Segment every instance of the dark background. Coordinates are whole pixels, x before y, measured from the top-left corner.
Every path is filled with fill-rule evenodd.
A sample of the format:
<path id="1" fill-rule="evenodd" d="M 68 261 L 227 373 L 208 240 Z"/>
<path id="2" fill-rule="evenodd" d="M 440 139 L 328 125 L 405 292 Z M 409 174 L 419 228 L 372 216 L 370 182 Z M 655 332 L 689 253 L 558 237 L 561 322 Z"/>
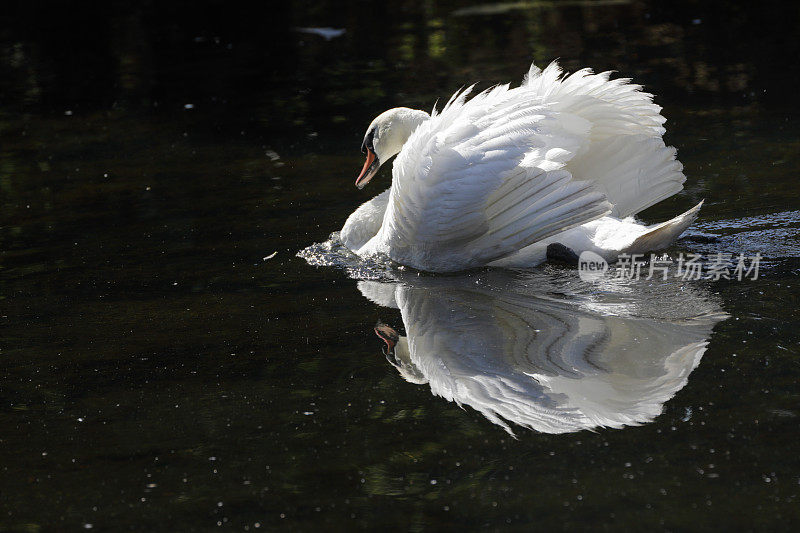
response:
<path id="1" fill-rule="evenodd" d="M 153 112 L 156 105 L 168 107 L 190 101 L 226 118 L 215 117 L 219 122 L 252 121 L 271 133 L 302 124 L 311 127 L 329 126 L 332 121 L 372 116 L 373 110 L 409 100 L 430 106 L 427 98 L 445 95 L 468 80 L 505 81 L 505 71 L 524 73 L 532 58 L 542 65 L 559 57 L 568 69 L 591 65 L 596 71 L 614 69 L 658 90 L 661 102 L 690 102 L 696 105 L 745 105 L 753 103 L 783 107 L 790 105 L 798 82 L 798 7 L 790 2 L 677 1 L 673 2 L 530 2 L 528 9 L 511 9 L 490 15 L 458 14 L 472 5 L 468 2 L 298 2 L 256 4 L 241 2 L 101 2 L 33 1 L 7 3 L 0 18 L 0 37 L 3 44 L 0 76 L 5 112 L 61 113 L 65 107 L 84 112 L 122 108 Z M 301 27 L 330 27 L 346 29 L 346 34 L 330 41 L 294 30 Z"/>
<path id="2" fill-rule="evenodd" d="M 183 530 L 279 528 L 293 530 L 392 528 L 413 530 L 464 529 L 792 529 L 799 519 L 800 470 L 798 436 L 800 217 L 798 99 L 799 3 L 771 1 L 538 1 L 497 5 L 468 2 L 198 2 L 3 2 L 0 22 L 0 530 Z M 654 93 L 668 120 L 667 142 L 677 147 L 688 178 L 683 192 L 643 213 L 645 221 L 664 220 L 706 198 L 697 229 L 722 234 L 725 251 L 765 254 L 760 281 L 710 285 L 732 317 L 716 327 L 701 365 L 655 421 L 645 426 L 556 436 L 519 431 L 517 441 L 470 409 L 463 410 L 402 379 L 384 359 L 371 329 L 378 318 L 400 326 L 400 314 L 365 301 L 345 271 L 310 266 L 294 254 L 338 229 L 353 209 L 389 184 L 386 169 L 362 192 L 351 186 L 362 161 L 359 148 L 366 126 L 380 111 L 399 104 L 429 109 L 463 85 L 521 81 L 532 60 L 542 67 L 557 57 L 566 69 L 615 70 Z M 296 30 L 329 26 L 346 32 L 330 40 Z"/>

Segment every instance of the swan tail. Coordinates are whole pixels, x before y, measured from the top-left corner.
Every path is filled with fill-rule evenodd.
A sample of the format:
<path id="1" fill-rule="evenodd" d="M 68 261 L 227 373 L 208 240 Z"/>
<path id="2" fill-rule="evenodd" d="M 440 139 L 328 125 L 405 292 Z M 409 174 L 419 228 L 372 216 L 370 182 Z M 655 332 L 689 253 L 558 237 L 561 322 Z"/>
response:
<path id="1" fill-rule="evenodd" d="M 474 244 L 474 249 L 482 250 L 478 260 L 484 264 L 508 256 L 529 245 L 566 230 L 606 215 L 610 212 L 611 208 L 604 195 L 587 182 L 574 181 L 570 173 L 564 170 L 543 171 L 538 168 L 525 168 L 509 178 L 489 197 L 485 211 L 488 229 Z"/>
<path id="2" fill-rule="evenodd" d="M 703 204 L 703 200 L 700 203 L 684 213 L 663 223 L 657 224 L 648 229 L 648 231 L 635 239 L 633 243 L 621 252 L 631 254 L 660 250 L 668 246 L 678 238 L 696 219 Z"/>

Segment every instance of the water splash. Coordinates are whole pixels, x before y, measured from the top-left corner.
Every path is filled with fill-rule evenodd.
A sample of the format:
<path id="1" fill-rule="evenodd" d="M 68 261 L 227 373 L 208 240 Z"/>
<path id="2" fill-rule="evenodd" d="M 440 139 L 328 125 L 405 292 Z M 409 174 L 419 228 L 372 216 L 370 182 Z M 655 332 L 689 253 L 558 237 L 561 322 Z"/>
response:
<path id="1" fill-rule="evenodd" d="M 334 267 L 345 271 L 350 278 L 358 280 L 393 280 L 395 267 L 389 259 L 380 257 L 362 258 L 351 251 L 342 243 L 339 237 L 339 232 L 333 232 L 327 241 L 313 244 L 298 252 L 296 256 L 303 259 L 313 266 Z"/>

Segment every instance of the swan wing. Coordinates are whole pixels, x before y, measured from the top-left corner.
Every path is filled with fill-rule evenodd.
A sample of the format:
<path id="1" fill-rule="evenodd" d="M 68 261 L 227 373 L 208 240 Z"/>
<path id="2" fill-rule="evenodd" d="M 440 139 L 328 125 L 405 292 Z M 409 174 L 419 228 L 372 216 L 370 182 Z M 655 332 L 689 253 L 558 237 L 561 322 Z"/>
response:
<path id="1" fill-rule="evenodd" d="M 520 88 L 510 90 L 505 84 L 483 92 L 467 101 L 468 89 L 455 94 L 439 114 L 435 113 L 414 132 L 404 146 L 393 166 L 393 183 L 378 240 L 392 259 L 420 269 L 443 272 L 475 267 L 506 256 L 536 241 L 607 214 L 611 208 L 603 194 L 588 182 L 576 181 L 564 166 L 583 146 L 592 124 L 577 115 L 555 111 L 531 97 L 531 91 Z"/>
<path id="2" fill-rule="evenodd" d="M 632 215 L 682 190 L 685 179 L 682 165 L 676 158 L 676 149 L 666 146 L 663 140 L 665 118 L 661 114 L 661 107 L 653 103 L 653 95 L 642 91 L 642 87 L 625 78 L 610 80 L 611 71 L 595 74 L 589 69 L 582 69 L 566 77 L 557 63 L 552 63 L 542 71 L 533 64 L 522 85 L 533 93 L 532 97 L 547 105 L 555 112 L 577 116 L 590 124 L 581 148 L 565 167 L 577 180 L 588 180 L 605 193 L 612 206 L 612 216 L 623 218 Z"/>

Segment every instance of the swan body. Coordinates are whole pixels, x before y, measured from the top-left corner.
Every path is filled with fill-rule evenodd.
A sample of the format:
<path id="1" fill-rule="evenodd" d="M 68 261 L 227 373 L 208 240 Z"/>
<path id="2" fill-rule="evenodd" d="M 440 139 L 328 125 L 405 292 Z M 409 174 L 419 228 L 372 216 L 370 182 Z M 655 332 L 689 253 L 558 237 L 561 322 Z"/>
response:
<path id="1" fill-rule="evenodd" d="M 594 74 L 587 68 L 566 77 L 555 62 L 542 71 L 533 65 L 521 87 L 497 86 L 466 100 L 471 88 L 456 93 L 440 112 L 427 113 L 406 108 L 391 109 L 378 116 L 368 128 L 362 148 L 368 159 L 355 185 L 364 187 L 384 163 L 396 154 L 390 188 L 358 208 L 346 222 L 339 235 L 342 242 L 361 257 L 382 254 L 399 263 L 431 272 L 452 272 L 480 266 L 530 267 L 545 261 L 547 244 L 557 242 L 578 253 L 589 249 L 611 261 L 618 253 L 638 253 L 665 248 L 695 220 L 701 204 L 669 221 L 649 227 L 634 221 L 633 215 L 681 190 L 685 179 L 674 149 L 663 144 L 664 118 L 648 93 L 626 79 L 609 80 L 610 73 Z"/>

